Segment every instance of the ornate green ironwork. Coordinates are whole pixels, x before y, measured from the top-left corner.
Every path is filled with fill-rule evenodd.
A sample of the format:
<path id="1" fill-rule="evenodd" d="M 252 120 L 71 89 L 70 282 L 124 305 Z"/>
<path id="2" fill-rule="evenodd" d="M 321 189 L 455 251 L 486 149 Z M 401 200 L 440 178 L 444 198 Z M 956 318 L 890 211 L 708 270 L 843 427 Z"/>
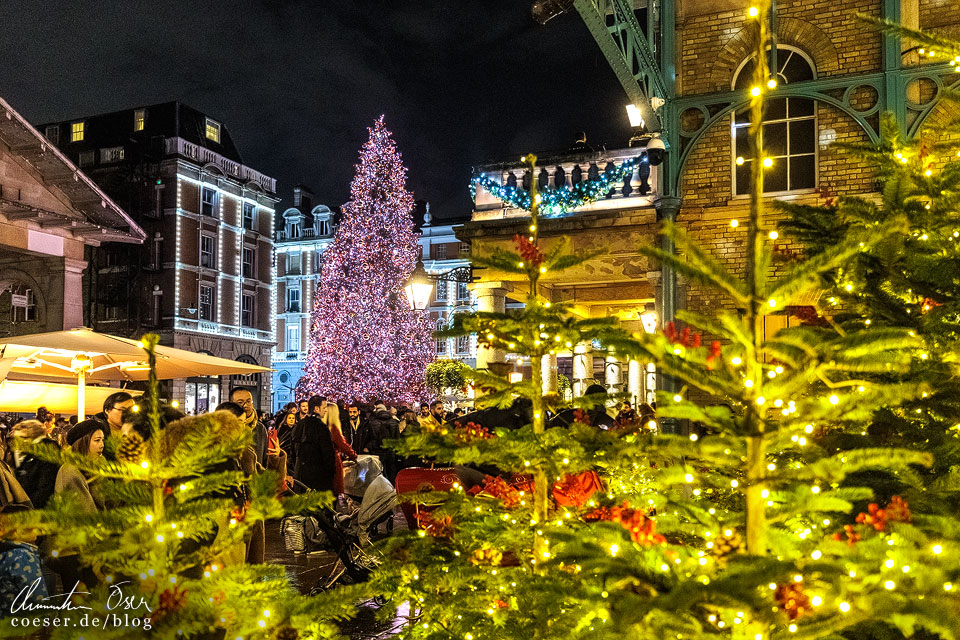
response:
<path id="1" fill-rule="evenodd" d="M 667 99 L 669 95 L 654 57 L 652 49 L 637 20 L 630 0 L 577 0 L 574 5 L 590 31 L 624 89 L 628 97 L 640 111 L 648 131 L 661 132 L 660 119 L 650 101 L 652 97 Z M 608 25 L 608 17 L 612 18 L 612 24 Z"/>

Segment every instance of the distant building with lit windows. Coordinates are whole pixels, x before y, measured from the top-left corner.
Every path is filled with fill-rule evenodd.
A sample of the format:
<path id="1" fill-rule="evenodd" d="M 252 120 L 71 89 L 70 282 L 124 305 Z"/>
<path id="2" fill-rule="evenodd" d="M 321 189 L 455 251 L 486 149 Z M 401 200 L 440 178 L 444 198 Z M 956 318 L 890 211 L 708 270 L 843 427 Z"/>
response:
<path id="1" fill-rule="evenodd" d="M 272 364 L 274 391 L 272 405 L 274 411 L 294 400 L 293 389 L 304 371 L 314 295 L 319 284 L 323 253 L 332 242 L 336 226 L 333 212 L 328 206 L 314 203 L 314 195 L 306 186 L 298 185 L 293 190 L 293 204 L 278 217 L 275 233 L 276 259 L 276 346 Z"/>
<path id="2" fill-rule="evenodd" d="M 177 101 L 38 125 L 37 129 L 88 175 L 147 233 L 143 246 L 106 245 L 91 248 L 86 286 L 87 325 L 106 333 L 136 337 L 149 332 L 159 333 L 162 344 L 268 367 L 274 343 L 273 223 L 277 201 L 275 180 L 246 165 L 224 123 Z M 271 395 L 271 377 L 256 374 L 247 376 L 191 378 L 164 382 L 164 391 L 189 412 L 206 412 L 222 401 L 233 386 L 249 387 L 259 407 L 267 408 Z"/>
<path id="3" fill-rule="evenodd" d="M 295 400 L 294 389 L 304 371 L 309 340 L 310 320 L 323 262 L 323 254 L 333 241 L 338 219 L 328 206 L 314 204 L 314 194 L 305 186 L 296 186 L 293 193 L 293 205 L 277 216 L 275 233 L 277 297 L 276 301 L 277 343 L 272 365 L 274 393 L 272 407 L 274 411 Z M 470 264 L 469 245 L 458 241 L 454 235 L 453 224 L 434 225 L 427 204 L 420 230 L 419 253 L 429 274 L 440 275 Z M 466 283 L 438 282 L 429 309 L 432 325 L 437 328 L 447 328 L 455 313 L 473 310 L 476 302 Z M 436 358 L 460 359 L 472 365 L 476 357 L 476 341 L 473 336 L 434 341 Z"/>

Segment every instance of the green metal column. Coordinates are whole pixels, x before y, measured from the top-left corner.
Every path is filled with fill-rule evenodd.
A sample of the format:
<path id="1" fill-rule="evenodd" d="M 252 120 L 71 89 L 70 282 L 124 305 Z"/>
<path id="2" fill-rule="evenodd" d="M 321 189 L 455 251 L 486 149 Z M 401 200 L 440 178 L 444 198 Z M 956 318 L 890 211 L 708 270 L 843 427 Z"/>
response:
<path id="1" fill-rule="evenodd" d="M 893 112 L 902 131 L 906 132 L 906 96 L 905 85 L 901 76 L 902 44 L 899 34 L 889 33 L 883 37 L 883 58 L 884 92 L 879 98 L 881 102 L 880 110 Z M 901 16 L 901 0 L 884 0 L 883 11 L 883 17 L 889 20 L 900 22 Z"/>
<path id="2" fill-rule="evenodd" d="M 661 303 L 659 311 L 661 327 L 675 320 L 677 305 L 677 274 L 673 267 L 666 264 L 661 264 Z M 658 221 L 674 223 L 681 206 L 681 198 L 674 196 L 659 196 L 655 202 Z M 672 377 L 658 372 L 658 390 L 671 394 L 677 393 L 678 388 L 677 381 Z M 678 425 L 675 420 L 661 419 L 661 430 L 665 433 L 678 433 Z M 675 253 L 675 247 L 672 239 L 664 235 L 661 239 L 661 250 L 667 253 Z"/>

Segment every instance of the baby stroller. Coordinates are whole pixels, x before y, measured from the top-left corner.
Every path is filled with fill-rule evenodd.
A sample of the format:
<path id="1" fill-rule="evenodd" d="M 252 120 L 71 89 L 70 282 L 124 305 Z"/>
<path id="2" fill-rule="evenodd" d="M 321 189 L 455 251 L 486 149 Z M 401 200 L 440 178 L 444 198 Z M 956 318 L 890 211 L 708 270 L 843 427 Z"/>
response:
<path id="1" fill-rule="evenodd" d="M 382 466 L 376 456 L 361 455 L 355 463 L 345 465 L 344 481 L 346 498 L 337 507 L 336 511 L 327 510 L 306 515 L 288 516 L 281 521 L 281 532 L 286 550 L 301 553 L 331 549 L 337 554 L 338 559 L 332 572 L 313 587 L 312 593 L 324 591 L 342 582 L 360 582 L 366 579 L 370 571 L 379 566 L 379 558 L 367 551 L 373 540 L 392 532 L 393 516 L 397 501 L 393 487 L 382 474 Z M 297 481 L 293 490 L 298 493 L 309 489 Z"/>

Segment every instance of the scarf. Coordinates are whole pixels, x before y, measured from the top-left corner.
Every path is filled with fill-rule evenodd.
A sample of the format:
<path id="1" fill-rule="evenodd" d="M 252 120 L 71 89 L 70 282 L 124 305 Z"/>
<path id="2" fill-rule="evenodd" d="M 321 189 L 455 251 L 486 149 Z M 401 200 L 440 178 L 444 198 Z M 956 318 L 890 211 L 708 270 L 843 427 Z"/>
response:
<path id="1" fill-rule="evenodd" d="M 257 410 L 256 412 L 255 408 L 249 417 L 245 412 L 238 418 L 241 423 L 247 428 L 252 429 L 259 423 Z"/>

